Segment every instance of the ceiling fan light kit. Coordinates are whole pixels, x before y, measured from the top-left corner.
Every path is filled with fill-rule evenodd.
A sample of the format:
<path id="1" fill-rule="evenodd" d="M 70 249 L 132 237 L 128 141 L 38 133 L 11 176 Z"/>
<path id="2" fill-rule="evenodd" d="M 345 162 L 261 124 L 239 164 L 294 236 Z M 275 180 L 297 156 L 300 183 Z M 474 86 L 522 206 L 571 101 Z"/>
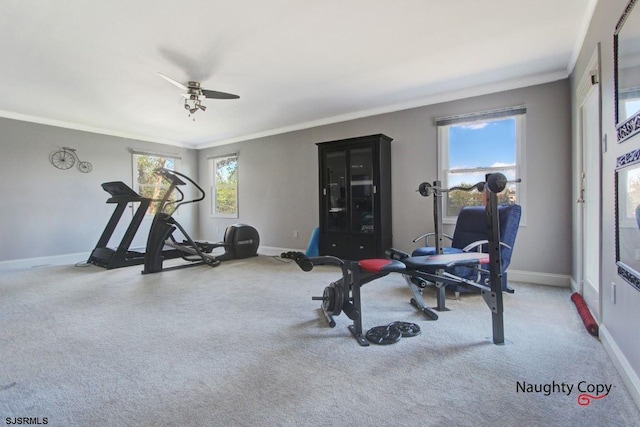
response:
<path id="1" fill-rule="evenodd" d="M 238 95 L 228 93 L 202 89 L 200 83 L 195 81 L 189 81 L 186 86 L 183 84 L 161 73 L 157 73 L 161 77 L 168 81 L 179 88 L 187 92 L 181 95 L 185 98 L 184 103 L 184 108 L 189 112 L 189 117 L 199 110 L 206 111 L 206 106 L 202 104 L 202 100 L 206 98 L 217 99 L 239 99 Z"/>

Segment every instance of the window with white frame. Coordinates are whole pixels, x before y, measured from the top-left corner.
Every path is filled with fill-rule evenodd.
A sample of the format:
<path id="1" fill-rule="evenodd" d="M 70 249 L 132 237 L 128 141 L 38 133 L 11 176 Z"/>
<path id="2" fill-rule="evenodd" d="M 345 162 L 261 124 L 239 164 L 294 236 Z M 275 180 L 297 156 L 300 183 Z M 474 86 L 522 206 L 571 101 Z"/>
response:
<path id="1" fill-rule="evenodd" d="M 211 182 L 211 190 L 212 198 L 211 215 L 215 217 L 238 218 L 238 155 L 234 153 L 209 159 L 209 174 Z"/>
<path id="2" fill-rule="evenodd" d="M 497 172 L 503 173 L 510 181 L 523 177 L 522 159 L 524 150 L 524 125 L 526 110 L 523 106 L 460 116 L 456 116 L 437 119 L 439 160 L 439 179 L 445 188 L 456 186 L 469 186 L 485 180 L 486 174 Z M 465 206 L 485 205 L 484 195 L 477 192 L 454 191 L 445 194 L 443 216 L 445 221 L 454 222 L 461 208 Z M 511 182 L 498 197 L 499 204 L 524 204 L 524 195 L 522 187 Z"/>
<path id="3" fill-rule="evenodd" d="M 619 96 L 618 104 L 619 110 L 619 121 L 621 122 L 630 119 L 634 115 L 640 112 L 640 87 L 634 87 L 634 88 L 623 90 L 625 91 L 620 91 Z"/>
<path id="4" fill-rule="evenodd" d="M 638 222 L 636 211 L 640 206 L 640 168 L 625 168 L 618 171 L 617 177 L 618 183 L 617 182 L 618 190 L 624 197 L 619 196 L 618 205 L 618 211 L 619 227 L 634 230 L 638 229 Z"/>
<path id="5" fill-rule="evenodd" d="M 156 213 L 158 206 L 158 201 L 163 197 L 169 186 L 168 182 L 155 172 L 158 168 L 165 168 L 171 170 L 176 170 L 180 157 L 176 156 L 138 152 L 133 151 L 133 190 L 144 197 L 150 198 L 152 201 L 147 211 L 147 215 L 152 215 Z"/>

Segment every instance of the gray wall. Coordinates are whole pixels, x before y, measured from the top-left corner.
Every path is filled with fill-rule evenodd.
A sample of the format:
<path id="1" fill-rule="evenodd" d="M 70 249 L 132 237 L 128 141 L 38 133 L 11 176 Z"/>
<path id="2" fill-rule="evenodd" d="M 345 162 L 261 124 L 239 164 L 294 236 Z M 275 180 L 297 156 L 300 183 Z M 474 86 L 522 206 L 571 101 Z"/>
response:
<path id="1" fill-rule="evenodd" d="M 120 180 L 132 186 L 132 160 L 131 149 L 144 149 L 157 152 L 177 154 L 182 157 L 181 168 L 186 174 L 196 176 L 196 151 L 175 147 L 7 119 L 0 119 L 0 140 L 2 144 L 2 168 L 0 173 L 2 185 L 2 201 L 0 261 L 53 256 L 88 252 L 94 247 L 112 212 L 114 205 L 105 203 L 109 195 L 99 186 L 104 182 Z M 64 170 L 57 169 L 49 162 L 49 156 L 63 146 L 75 148 L 81 160 L 89 161 L 94 166 L 91 173 L 81 173 L 75 168 Z M 197 225 L 195 209 L 187 207 L 181 213 L 180 220 L 187 230 L 195 229 Z M 144 245 L 146 237 L 142 228 L 134 244 Z M 125 211 L 122 222 L 126 226 L 132 215 Z M 149 225 L 149 221 L 145 221 L 144 227 Z"/>
<path id="2" fill-rule="evenodd" d="M 516 105 L 527 105 L 526 128 L 525 179 L 521 185 L 526 189 L 526 225 L 520 229 L 511 268 L 524 271 L 569 276 L 571 269 L 571 141 L 569 80 L 562 81 L 381 115 L 202 150 L 200 157 L 200 181 L 207 182 L 207 157 L 239 152 L 239 220 L 211 218 L 208 206 L 201 206 L 200 227 L 202 238 L 220 238 L 225 226 L 235 221 L 251 224 L 260 232 L 262 244 L 268 246 L 305 249 L 312 229 L 318 225 L 317 152 L 314 143 L 382 132 L 392 138 L 392 156 L 393 245 L 407 251 L 415 247 L 411 240 L 424 232 L 433 230 L 432 200 L 419 196 L 416 190 L 420 182 L 437 180 L 437 135 L 434 118 Z M 299 232 L 299 238 L 293 237 L 295 231 Z"/>
<path id="3" fill-rule="evenodd" d="M 617 145 L 614 118 L 614 74 L 613 35 L 615 27 L 629 0 L 598 1 L 598 3 L 576 65 L 571 77 L 572 99 L 576 98 L 577 86 L 598 43 L 601 43 L 601 74 L 600 78 L 602 95 L 602 133 L 608 139 L 607 150 L 602 156 L 602 228 L 600 232 L 602 241 L 601 270 L 601 288 L 602 322 L 600 335 L 618 367 L 635 380 L 635 388 L 628 382 L 636 400 L 640 405 L 640 381 L 638 375 L 640 371 L 640 346 L 638 345 L 637 326 L 640 322 L 640 293 L 618 276 L 615 261 L 615 216 L 614 171 L 617 157 L 640 147 L 640 135 Z M 575 129 L 578 125 L 578 106 L 574 104 L 572 120 Z M 616 284 L 616 303 L 612 302 L 611 284 Z M 572 268 L 572 277 L 580 277 L 576 261 Z M 579 177 L 576 172 L 573 177 L 574 189 L 579 188 Z M 573 152 L 578 153 L 579 142 L 574 135 Z M 640 13 L 640 5 L 635 5 L 635 13 Z M 577 209 L 574 213 L 574 223 L 577 223 Z M 574 157 L 573 163 L 577 166 L 579 159 Z M 577 230 L 574 230 L 574 238 L 577 238 Z"/>
<path id="4" fill-rule="evenodd" d="M 131 185 L 131 148 L 182 155 L 181 170 L 194 177 L 208 190 L 208 157 L 239 152 L 239 219 L 223 219 L 210 217 L 210 197 L 196 207 L 181 209 L 179 220 L 195 239 L 220 240 L 228 224 L 243 222 L 256 227 L 260 233 L 263 246 L 304 249 L 312 229 L 318 225 L 318 188 L 316 142 L 380 133 L 392 136 L 392 165 L 393 243 L 397 248 L 408 251 L 417 246 L 410 241 L 419 234 L 433 229 L 432 201 L 416 194 L 418 183 L 437 179 L 436 136 L 435 117 L 523 104 L 527 106 L 526 131 L 525 179 L 521 185 L 527 192 L 526 223 L 520 230 L 511 269 L 553 275 L 569 275 L 571 271 L 571 215 L 569 81 L 556 82 L 350 121 L 198 151 L 5 119 L 1 120 L 0 134 L 5 152 L 5 165 L 2 173 L 6 207 L 0 227 L 5 244 L 0 248 L 0 261 L 88 252 L 93 248 L 114 207 L 105 203 L 107 195 L 100 187 L 101 182 L 120 180 Z M 90 161 L 94 167 L 91 173 L 83 174 L 75 169 L 60 171 L 49 163 L 49 154 L 63 146 L 77 148 L 81 159 Z M 144 245 L 144 225 L 135 244 Z"/>

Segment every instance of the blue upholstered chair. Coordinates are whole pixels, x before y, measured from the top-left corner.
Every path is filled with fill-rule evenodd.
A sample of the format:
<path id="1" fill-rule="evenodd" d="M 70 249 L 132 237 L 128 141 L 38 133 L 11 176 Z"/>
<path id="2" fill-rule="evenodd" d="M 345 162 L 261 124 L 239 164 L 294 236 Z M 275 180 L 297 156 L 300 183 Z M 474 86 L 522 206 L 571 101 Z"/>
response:
<path id="1" fill-rule="evenodd" d="M 315 257 L 319 256 L 319 227 L 315 227 L 312 231 L 305 254 L 308 257 Z"/>
<path id="2" fill-rule="evenodd" d="M 451 246 L 443 248 L 443 253 L 457 253 L 475 251 L 487 252 L 487 227 L 485 206 L 471 206 L 462 208 L 458 216 L 453 237 L 446 236 L 451 240 Z M 498 206 L 500 227 L 502 288 L 505 291 L 512 291 L 507 285 L 507 276 L 506 271 L 510 263 L 521 217 L 521 205 L 502 205 Z M 479 272 L 478 270 L 466 267 L 456 267 L 447 271 L 451 274 L 480 283 L 488 281 L 489 277 L 488 272 Z M 414 250 L 412 256 L 432 255 L 436 253 L 436 247 L 424 246 Z M 429 235 L 423 235 L 413 241 L 423 238 L 427 239 Z M 456 292 L 463 290 L 461 286 Z"/>

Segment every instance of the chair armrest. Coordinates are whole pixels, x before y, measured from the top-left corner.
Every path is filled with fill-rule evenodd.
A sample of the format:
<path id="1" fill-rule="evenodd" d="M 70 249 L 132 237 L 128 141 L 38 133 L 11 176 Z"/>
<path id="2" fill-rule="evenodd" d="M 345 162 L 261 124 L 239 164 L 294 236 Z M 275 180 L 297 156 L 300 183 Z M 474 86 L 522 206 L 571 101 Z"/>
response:
<path id="1" fill-rule="evenodd" d="M 482 240 L 474 242 L 473 242 L 468 245 L 464 248 L 461 250 L 464 252 L 468 252 L 474 248 L 478 248 L 483 245 L 488 244 L 488 240 Z M 503 242 L 500 242 L 500 246 L 501 245 L 508 248 L 509 249 L 513 249 L 509 245 Z"/>
<path id="2" fill-rule="evenodd" d="M 425 246 L 428 246 L 428 238 L 432 236 L 435 236 L 435 233 L 431 232 L 429 233 L 427 233 L 413 239 L 412 242 L 415 243 L 419 240 L 423 238 L 425 239 Z M 446 234 L 443 234 L 443 236 L 447 238 L 451 241 L 454 239 L 450 236 Z"/>
<path id="3" fill-rule="evenodd" d="M 425 238 L 425 244 L 427 243 L 428 237 L 435 234 L 436 233 L 429 232 L 431 233 L 427 233 L 413 239 L 412 242 L 414 243 L 423 238 Z"/>

